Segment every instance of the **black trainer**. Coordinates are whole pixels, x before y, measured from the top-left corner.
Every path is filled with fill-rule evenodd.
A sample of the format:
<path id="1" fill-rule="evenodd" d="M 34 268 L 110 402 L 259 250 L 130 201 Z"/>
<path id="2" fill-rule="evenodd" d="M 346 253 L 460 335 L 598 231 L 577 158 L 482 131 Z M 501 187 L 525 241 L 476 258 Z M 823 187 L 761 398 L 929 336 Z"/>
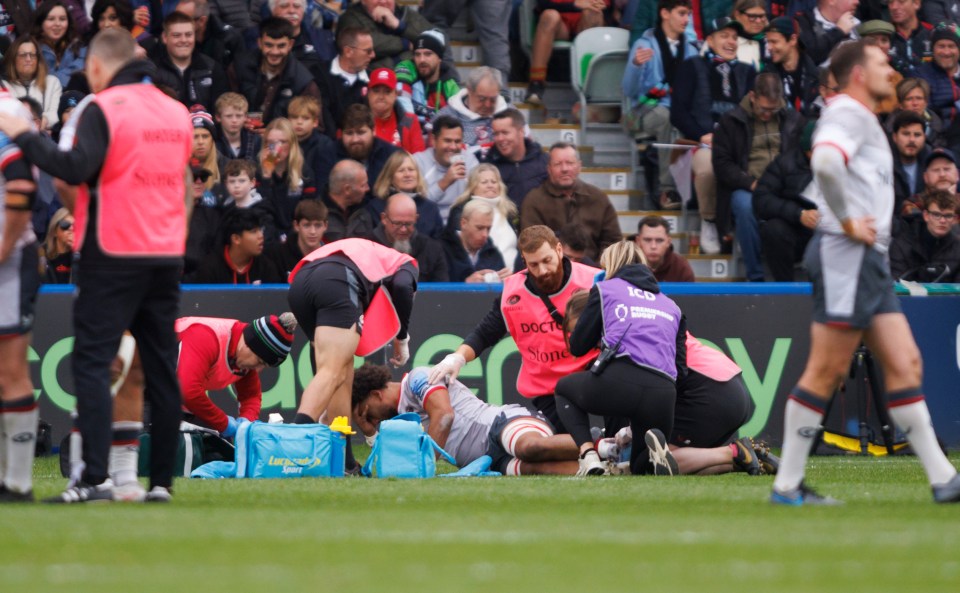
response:
<path id="1" fill-rule="evenodd" d="M 682 206 L 682 198 L 676 190 L 666 190 L 659 195 L 659 205 L 662 210 L 680 210 Z"/>
<path id="2" fill-rule="evenodd" d="M 523 102 L 534 105 L 541 105 L 544 103 L 545 87 L 545 83 L 542 81 L 533 81 L 529 83 Z"/>
<path id="3" fill-rule="evenodd" d="M 733 442 L 737 449 L 737 453 L 733 458 L 734 465 L 740 471 L 746 472 L 750 475 L 760 475 L 761 469 L 753 445 L 749 438 L 742 438 Z"/>
<path id="4" fill-rule="evenodd" d="M 108 502 L 112 502 L 113 498 L 112 489 L 109 484 L 103 484 L 96 486 L 90 485 L 83 482 L 78 483 L 66 489 L 59 495 L 45 499 L 42 502 L 49 504 L 99 503 Z"/>
<path id="5" fill-rule="evenodd" d="M 765 441 L 754 439 L 750 439 L 761 469 L 763 474 L 768 475 L 776 475 L 778 471 L 780 462 L 780 458 L 772 453 L 770 447 Z"/>
<path id="6" fill-rule="evenodd" d="M 0 485 L 0 503 L 30 503 L 34 502 L 34 496 L 32 490 L 24 493 L 17 492 L 7 489 L 5 485 Z"/>
<path id="7" fill-rule="evenodd" d="M 676 476 L 680 474 L 679 466 L 669 449 L 669 447 L 664 435 L 659 429 L 654 428 L 646 431 L 644 438 L 649 454 L 649 460 L 653 469 L 653 474 L 659 476 L 663 475 Z"/>

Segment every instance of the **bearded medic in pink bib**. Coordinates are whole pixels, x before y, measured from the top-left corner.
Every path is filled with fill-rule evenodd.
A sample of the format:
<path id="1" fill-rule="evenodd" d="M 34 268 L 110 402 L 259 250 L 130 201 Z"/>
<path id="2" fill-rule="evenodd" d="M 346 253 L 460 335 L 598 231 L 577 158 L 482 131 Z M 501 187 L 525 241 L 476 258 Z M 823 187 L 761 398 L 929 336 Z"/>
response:
<path id="1" fill-rule="evenodd" d="M 532 403 L 551 423 L 558 433 L 567 433 L 557 415 L 553 396 L 557 381 L 565 376 L 583 369 L 597 354 L 595 350 L 580 358 L 570 355 L 564 340 L 562 312 L 571 296 L 578 291 L 591 288 L 597 269 L 570 260 L 564 256 L 559 239 L 551 229 L 542 225 L 534 225 L 523 230 L 518 239 L 518 247 L 528 268 L 506 278 L 500 299 L 460 346 L 432 369 L 429 378 L 431 385 L 455 380 L 464 364 L 478 357 L 485 349 L 495 346 L 509 331 L 517 345 L 522 361 L 517 381 L 517 391 Z"/>
<path id="2" fill-rule="evenodd" d="M 398 368 L 406 364 L 410 357 L 408 327 L 418 280 L 417 261 L 410 256 L 365 239 L 349 238 L 327 244 L 305 256 L 289 275 L 288 303 L 299 325 L 311 343 L 315 375 L 303 392 L 295 423 L 331 422 L 338 416 L 350 417 L 354 355 L 366 356 L 390 344 L 392 348 L 391 364 Z M 359 471 L 348 440 L 345 463 L 347 473 Z"/>

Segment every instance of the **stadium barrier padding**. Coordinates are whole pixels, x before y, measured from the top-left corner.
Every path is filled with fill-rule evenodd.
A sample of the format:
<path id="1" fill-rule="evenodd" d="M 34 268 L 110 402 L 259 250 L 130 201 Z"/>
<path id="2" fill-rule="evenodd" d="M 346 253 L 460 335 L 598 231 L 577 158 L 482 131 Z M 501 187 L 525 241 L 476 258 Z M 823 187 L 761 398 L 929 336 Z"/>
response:
<path id="1" fill-rule="evenodd" d="M 746 436 L 759 436 L 778 445 L 782 431 L 782 411 L 787 393 L 800 375 L 808 353 L 811 306 L 810 285 L 805 283 L 665 283 L 662 290 L 676 300 L 687 317 L 688 328 L 695 336 L 726 353 L 742 367 L 745 381 L 756 404 L 756 413 L 740 432 Z M 925 285 L 928 296 L 911 296 L 900 286 L 897 292 L 924 357 L 924 389 L 938 435 L 950 447 L 960 447 L 960 347 L 960 285 Z M 41 417 L 53 425 L 56 440 L 68 431 L 74 402 L 69 355 L 72 350 L 72 286 L 46 286 L 41 289 L 30 356 L 32 374 L 41 407 Z M 412 366 L 433 364 L 455 348 L 499 299 L 500 285 L 437 284 L 422 284 L 416 299 L 411 327 Z M 199 286 L 184 286 L 181 302 L 181 314 L 235 318 L 245 320 L 287 309 L 285 284 L 251 287 Z M 484 399 L 497 404 L 522 401 L 514 386 L 520 359 L 513 341 L 508 337 L 461 371 L 460 379 Z M 312 376 L 306 338 L 299 330 L 290 358 L 277 369 L 266 369 L 262 376 L 264 391 L 263 419 L 271 412 L 281 412 L 288 420 L 293 417 L 300 392 Z M 227 391 L 211 394 L 221 405 L 228 405 L 232 395 Z M 366 358 L 385 365 L 389 355 L 382 351 Z M 853 427 L 857 421 L 844 411 L 838 421 Z M 522 330 L 534 332 L 549 329 L 532 324 Z M 548 359 L 562 354 L 551 352 L 533 352 Z"/>

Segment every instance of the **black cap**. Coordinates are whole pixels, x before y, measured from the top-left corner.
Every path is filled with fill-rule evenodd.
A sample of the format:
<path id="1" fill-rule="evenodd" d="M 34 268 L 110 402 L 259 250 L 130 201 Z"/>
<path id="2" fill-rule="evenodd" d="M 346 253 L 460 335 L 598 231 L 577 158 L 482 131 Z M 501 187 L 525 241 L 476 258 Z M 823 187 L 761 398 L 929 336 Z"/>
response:
<path id="1" fill-rule="evenodd" d="M 788 39 L 796 32 L 793 19 L 785 16 L 781 16 L 771 20 L 765 32 L 769 32 L 773 31 L 778 32 Z"/>
<path id="2" fill-rule="evenodd" d="M 85 96 L 85 94 L 78 91 L 72 90 L 63 92 L 60 98 L 57 114 L 58 114 L 58 118 L 62 119 L 63 114 L 66 110 L 75 108 L 82 100 Z"/>
<path id="3" fill-rule="evenodd" d="M 937 148 L 929 153 L 924 162 L 924 169 L 925 171 L 936 158 L 944 158 L 949 160 L 955 165 L 957 165 L 957 158 L 951 150 L 943 148 Z"/>
<path id="4" fill-rule="evenodd" d="M 743 34 L 743 26 L 733 18 L 726 16 L 715 19 L 709 22 L 707 28 L 707 35 L 710 35 L 725 28 L 732 28 L 739 34 Z"/>

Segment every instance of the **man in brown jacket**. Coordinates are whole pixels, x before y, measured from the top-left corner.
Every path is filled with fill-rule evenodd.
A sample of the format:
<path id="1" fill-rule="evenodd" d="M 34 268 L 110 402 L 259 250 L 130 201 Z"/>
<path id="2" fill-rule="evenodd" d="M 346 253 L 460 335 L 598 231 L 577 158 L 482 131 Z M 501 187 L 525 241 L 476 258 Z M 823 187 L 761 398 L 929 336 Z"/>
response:
<path id="1" fill-rule="evenodd" d="M 684 257 L 674 252 L 670 236 L 670 224 L 663 216 L 645 216 L 638 224 L 638 233 L 634 237 L 634 241 L 644 254 L 648 266 L 654 273 L 657 282 L 695 282 L 695 276 L 689 263 Z"/>
<path id="2" fill-rule="evenodd" d="M 550 147 L 547 169 L 548 179 L 527 194 L 522 203 L 521 216 L 521 229 L 536 225 L 545 225 L 556 232 L 569 223 L 579 223 L 587 232 L 589 239 L 585 255 L 596 261 L 601 251 L 609 245 L 622 240 L 623 236 L 619 226 L 617 214 L 605 193 L 595 186 L 582 182 L 579 178 L 581 163 L 577 148 L 571 143 L 559 142 Z"/>

